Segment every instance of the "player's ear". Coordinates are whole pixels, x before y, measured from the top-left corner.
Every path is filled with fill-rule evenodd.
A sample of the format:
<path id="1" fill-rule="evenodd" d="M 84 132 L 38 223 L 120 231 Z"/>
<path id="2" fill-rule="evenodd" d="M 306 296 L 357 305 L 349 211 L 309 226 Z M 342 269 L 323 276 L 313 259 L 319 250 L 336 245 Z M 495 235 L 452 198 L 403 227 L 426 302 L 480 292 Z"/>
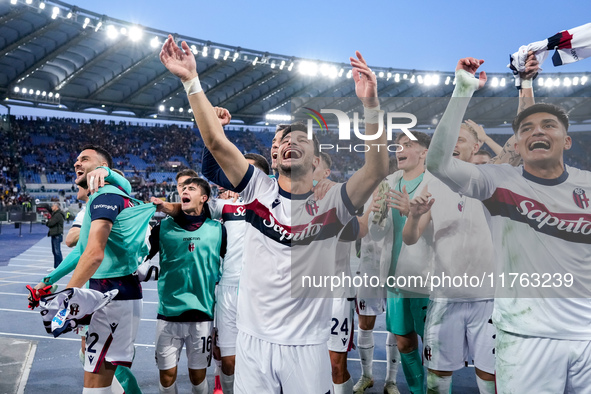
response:
<path id="1" fill-rule="evenodd" d="M 572 145 L 572 141 L 571 137 L 567 135 L 565 138 L 565 142 L 564 149 L 567 150 L 571 149 Z"/>

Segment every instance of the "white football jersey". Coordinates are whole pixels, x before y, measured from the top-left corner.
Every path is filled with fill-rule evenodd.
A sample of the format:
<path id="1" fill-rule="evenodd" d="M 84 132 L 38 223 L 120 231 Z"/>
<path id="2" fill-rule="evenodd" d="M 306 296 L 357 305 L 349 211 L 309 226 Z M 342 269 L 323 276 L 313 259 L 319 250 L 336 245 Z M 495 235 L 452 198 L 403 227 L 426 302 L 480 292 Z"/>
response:
<path id="1" fill-rule="evenodd" d="M 220 285 L 238 287 L 243 264 L 244 235 L 246 228 L 246 210 L 240 197 L 235 203 L 231 200 L 215 199 L 208 202 L 212 219 L 222 221 L 227 233 L 227 248 L 225 256 L 222 263 L 222 269 L 220 281 Z"/>
<path id="2" fill-rule="evenodd" d="M 326 343 L 328 339 L 332 302 L 330 291 L 330 281 L 327 286 L 302 285 L 306 276 L 319 278 L 335 274 L 335 256 L 338 237 L 344 226 L 354 215 L 354 209 L 346 193 L 344 184 L 333 186 L 322 200 L 316 202 L 312 193 L 293 195 L 281 189 L 276 179 L 270 178 L 259 170 L 251 166 L 237 190 L 244 200 L 247 226 L 244 243 L 244 265 L 240 279 L 237 312 L 237 325 L 240 331 L 268 342 L 287 345 L 302 345 Z"/>
<path id="3" fill-rule="evenodd" d="M 75 217 L 74 221 L 73 222 L 72 227 L 76 227 L 80 228 L 82 225 L 83 220 L 86 212 L 86 205 L 87 204 L 83 205 L 81 209 Z"/>
<path id="4" fill-rule="evenodd" d="M 433 274 L 440 278 L 449 277 L 462 280 L 449 281 L 442 280 L 441 286 L 435 287 L 431 293 L 431 299 L 439 299 L 444 298 L 450 301 L 463 302 L 490 299 L 494 298 L 494 289 L 490 280 L 486 280 L 489 274 L 494 274 L 494 254 L 490 231 L 482 202 L 476 199 L 467 197 L 454 192 L 446 185 L 437 178 L 430 177 L 426 184 L 435 201 L 430 211 L 433 228 Z M 473 279 L 471 284 L 469 279 Z"/>
<path id="5" fill-rule="evenodd" d="M 591 340 L 591 298 L 589 290 L 591 282 L 591 210 L 587 193 L 591 193 L 591 172 L 566 166 L 564 173 L 557 179 L 549 180 L 535 177 L 520 167 L 515 168 L 508 165 L 479 165 L 473 173 L 471 182 L 461 192 L 482 200 L 489 212 L 492 237 L 497 261 L 495 309 L 493 315 L 497 327 L 505 331 L 523 335 L 560 339 Z M 574 279 L 572 286 L 568 286 L 569 274 Z M 512 274 L 518 274 L 515 282 Z"/>

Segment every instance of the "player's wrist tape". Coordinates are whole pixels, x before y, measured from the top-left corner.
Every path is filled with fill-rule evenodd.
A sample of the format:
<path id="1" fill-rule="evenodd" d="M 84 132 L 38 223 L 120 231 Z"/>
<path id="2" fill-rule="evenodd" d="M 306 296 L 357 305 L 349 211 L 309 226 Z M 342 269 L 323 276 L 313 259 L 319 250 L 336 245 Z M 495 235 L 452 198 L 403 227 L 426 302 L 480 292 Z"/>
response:
<path id="1" fill-rule="evenodd" d="M 532 88 L 533 86 L 533 80 L 522 79 L 521 82 L 521 88 L 524 89 Z"/>
<path id="2" fill-rule="evenodd" d="M 196 77 L 188 81 L 182 82 L 185 90 L 188 96 L 199 93 L 199 92 L 203 91 L 202 87 L 201 87 L 199 78 L 197 75 Z"/>
<path id="3" fill-rule="evenodd" d="M 379 123 L 380 115 L 381 115 L 380 106 L 378 105 L 379 106 L 369 108 L 365 107 L 364 108 L 364 113 L 365 123 L 373 124 L 377 124 Z"/>

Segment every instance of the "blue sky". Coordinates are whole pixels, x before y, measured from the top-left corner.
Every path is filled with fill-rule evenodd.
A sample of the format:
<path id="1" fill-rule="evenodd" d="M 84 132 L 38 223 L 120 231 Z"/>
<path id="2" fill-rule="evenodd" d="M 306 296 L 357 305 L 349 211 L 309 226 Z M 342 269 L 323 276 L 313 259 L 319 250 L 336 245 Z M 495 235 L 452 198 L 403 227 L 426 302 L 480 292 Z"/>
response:
<path id="1" fill-rule="evenodd" d="M 471 56 L 485 59 L 484 70 L 492 72 L 506 72 L 509 54 L 516 51 L 520 45 L 544 39 L 559 31 L 591 22 L 591 1 L 571 0 L 561 3 L 554 1 L 504 1 L 474 2 L 418 0 L 412 1 L 315 1 L 303 0 L 296 2 L 260 0 L 250 2 L 233 0 L 215 1 L 163 0 L 100 0 L 65 0 L 71 4 L 108 16 L 171 32 L 230 45 L 288 55 L 328 61 L 346 62 L 356 49 L 362 52 L 370 65 L 399 68 L 440 71 L 451 71 L 460 57 Z M 571 65 L 554 68 L 548 59 L 543 68 L 549 72 L 591 71 L 591 58 Z"/>

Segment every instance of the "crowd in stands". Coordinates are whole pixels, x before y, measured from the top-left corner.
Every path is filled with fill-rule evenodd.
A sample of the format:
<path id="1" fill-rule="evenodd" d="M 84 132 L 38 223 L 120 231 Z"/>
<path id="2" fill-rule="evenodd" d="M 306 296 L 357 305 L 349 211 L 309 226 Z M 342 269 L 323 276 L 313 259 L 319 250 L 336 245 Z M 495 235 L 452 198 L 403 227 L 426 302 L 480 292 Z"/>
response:
<path id="1" fill-rule="evenodd" d="M 116 168 L 121 169 L 130 180 L 138 198 L 146 199 L 151 196 L 164 197 L 174 189 L 175 173 L 184 168 L 190 168 L 200 171 L 203 143 L 196 128 L 173 125 L 132 125 L 126 122 L 86 121 L 70 118 L 50 118 L 12 117 L 9 131 L 6 127 L 0 130 L 0 147 L 3 153 L 0 157 L 0 188 L 4 204 L 13 197 L 17 202 L 21 191 L 18 185 L 19 179 L 28 184 L 73 184 L 74 177 L 73 166 L 82 147 L 87 144 L 101 145 L 112 153 Z M 333 148 L 327 151 L 333 159 L 333 173 L 331 177 L 335 182 L 344 181 L 363 164 L 364 157 L 362 152 L 349 152 L 347 147 L 336 152 L 336 147 L 349 146 L 339 139 L 335 132 L 319 135 L 321 144 L 331 144 Z M 274 133 L 269 131 L 251 131 L 246 127 L 230 127 L 226 131 L 227 136 L 243 153 L 252 152 L 262 154 L 270 161 L 269 152 Z M 577 132 L 573 147 L 566 155 L 566 163 L 585 169 L 591 169 L 591 132 Z M 510 135 L 490 135 L 502 146 Z"/>

